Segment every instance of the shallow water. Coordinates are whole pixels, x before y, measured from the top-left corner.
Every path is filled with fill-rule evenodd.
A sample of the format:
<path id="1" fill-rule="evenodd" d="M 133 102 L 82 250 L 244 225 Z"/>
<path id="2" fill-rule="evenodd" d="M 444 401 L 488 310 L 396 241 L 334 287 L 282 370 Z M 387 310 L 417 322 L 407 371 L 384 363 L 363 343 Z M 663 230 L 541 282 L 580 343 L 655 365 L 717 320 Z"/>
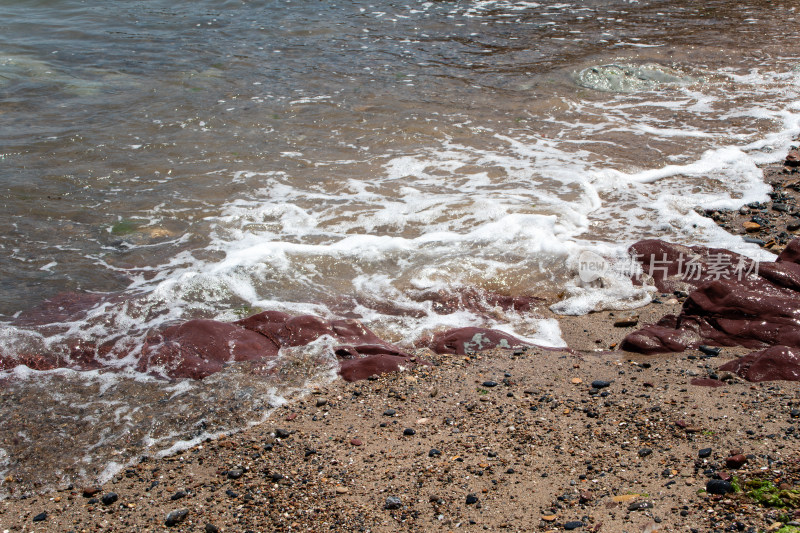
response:
<path id="1" fill-rule="evenodd" d="M 357 316 L 385 338 L 405 345 L 439 326 L 492 325 L 544 344 L 559 345 L 558 328 L 538 314 L 439 306 L 434 301 L 467 290 L 523 297 L 565 295 L 553 310 L 569 314 L 642 305 L 651 295 L 616 275 L 585 287 L 577 276 L 577 257 L 584 249 L 619 259 L 629 244 L 646 237 L 727 246 L 756 258 L 765 252 L 738 242 L 692 211 L 694 207 L 735 207 L 766 195 L 756 164 L 779 160 L 800 130 L 800 50 L 794 2 L 541 1 L 373 2 L 104 2 L 50 1 L 0 2 L 0 179 L 3 208 L 0 215 L 0 352 L 66 351 L 65 341 L 114 342 L 126 353 L 159 325 L 196 317 L 231 320 L 262 308 L 328 316 Z M 198 436 L 172 415 L 158 419 L 164 439 L 145 440 L 147 422 L 131 417 L 100 416 L 93 426 L 113 440 L 128 434 L 125 458 L 167 447 L 167 441 Z M 93 310 L 42 327 L 13 317 L 67 290 L 105 295 Z M 26 396 L 55 379 L 71 405 L 97 400 L 97 391 L 80 385 L 87 376 L 25 372 L 7 376 L 11 393 Z M 173 385 L 134 374 L 135 356 L 105 361 L 126 371 L 112 379 L 111 394 L 147 381 L 128 409 L 149 405 Z M 609 65 L 661 74 L 632 77 L 648 83 L 596 86 L 581 78 L 581 71 Z M 202 430 L 212 434 L 260 418 L 243 407 L 227 419 L 215 418 Z M 7 472 L 35 464 L 18 453 L 27 442 L 0 446 Z M 103 471 L 110 457 L 96 446 L 85 458 L 87 476 Z M 274 380 L 261 380 L 258 397 L 280 398 Z M 192 384 L 183 406 L 206 396 L 201 385 Z M 27 423 L 55 424 L 43 410 Z M 66 436 L 80 427 L 64 422 Z"/>

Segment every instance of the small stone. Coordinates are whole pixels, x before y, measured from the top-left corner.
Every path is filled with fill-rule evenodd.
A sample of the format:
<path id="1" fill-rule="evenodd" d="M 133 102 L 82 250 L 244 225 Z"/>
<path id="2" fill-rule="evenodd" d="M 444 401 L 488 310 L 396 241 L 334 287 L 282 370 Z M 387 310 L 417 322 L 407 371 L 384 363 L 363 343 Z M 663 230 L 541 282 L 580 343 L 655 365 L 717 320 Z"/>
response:
<path id="1" fill-rule="evenodd" d="M 700 351 L 706 355 L 714 357 L 718 356 L 721 352 L 721 347 L 713 347 L 705 345 L 698 346 L 699 351 Z"/>
<path id="2" fill-rule="evenodd" d="M 790 412 L 790 417 L 793 418 L 800 418 L 800 409 L 792 409 Z"/>
<path id="3" fill-rule="evenodd" d="M 280 428 L 275 430 L 275 435 L 277 438 L 284 439 L 288 438 L 290 436 L 290 432 L 287 430 Z"/>
<path id="4" fill-rule="evenodd" d="M 33 522 L 40 522 L 46 520 L 49 514 L 45 511 L 40 513 L 33 517 Z"/>
<path id="5" fill-rule="evenodd" d="M 233 498 L 238 498 L 238 493 L 230 489 L 226 489 L 225 493 L 228 497 Z"/>
<path id="6" fill-rule="evenodd" d="M 790 167 L 795 167 L 800 166 L 800 151 L 796 150 L 791 150 L 787 155 L 784 164 Z"/>
<path id="7" fill-rule="evenodd" d="M 611 383 L 610 381 L 600 380 L 595 380 L 591 382 L 591 387 L 595 389 L 600 389 L 604 388 L 609 387 Z"/>
<path id="8" fill-rule="evenodd" d="M 572 378 L 571 381 L 572 384 L 580 384 L 584 381 L 580 378 L 579 378 L 575 377 L 577 378 Z"/>
<path id="9" fill-rule="evenodd" d="M 478 497 L 474 494 L 468 494 L 466 498 L 466 504 L 469 505 L 475 504 L 479 501 Z"/>
<path id="10" fill-rule="evenodd" d="M 170 498 L 171 501 L 176 501 L 183 498 L 187 496 L 187 494 L 185 491 L 181 490 L 172 495 Z"/>
<path id="11" fill-rule="evenodd" d="M 316 407 L 322 407 L 326 405 L 327 405 L 328 401 L 326 398 L 322 397 L 316 399 Z"/>
<path id="12" fill-rule="evenodd" d="M 336 493 L 339 494 L 345 494 L 349 492 L 349 488 L 339 486 L 335 488 Z"/>
<path id="13" fill-rule="evenodd" d="M 564 524 L 564 529 L 569 531 L 573 530 L 578 529 L 584 526 L 584 523 L 581 521 L 569 521 Z"/>
<path id="14" fill-rule="evenodd" d="M 800 229 L 800 222 L 789 222 L 791 223 L 787 223 L 786 227 L 787 231 L 792 231 L 792 232 L 796 231 Z"/>
<path id="15" fill-rule="evenodd" d="M 356 438 L 355 438 L 350 440 L 350 444 L 354 446 L 362 446 L 363 443 L 360 439 Z"/>
<path id="16" fill-rule="evenodd" d="M 747 221 L 743 223 L 744 230 L 749 233 L 756 232 L 760 231 L 761 227 L 761 225 L 755 222 L 749 221 Z"/>
<path id="17" fill-rule="evenodd" d="M 642 510 L 651 509 L 655 506 L 650 502 L 643 501 L 639 502 L 634 502 L 629 505 L 628 508 L 629 511 L 637 511 Z"/>
<path id="18" fill-rule="evenodd" d="M 101 500 L 104 505 L 110 505 L 119 500 L 118 494 L 113 492 L 110 492 L 104 495 L 103 495 Z"/>
<path id="19" fill-rule="evenodd" d="M 227 478 L 234 480 L 241 478 L 244 472 L 242 468 L 234 468 L 230 470 L 229 470 L 227 474 Z"/>
<path id="20" fill-rule="evenodd" d="M 101 491 L 101 487 L 92 486 L 94 487 L 86 487 L 82 489 L 82 493 L 83 497 L 88 498 L 90 498 L 96 495 Z"/>
<path id="21" fill-rule="evenodd" d="M 385 502 L 384 509 L 389 510 L 394 510 L 399 509 L 403 506 L 399 497 L 393 496 L 388 496 Z"/>
<path id="22" fill-rule="evenodd" d="M 412 428 L 407 428 L 403 430 L 403 435 L 408 436 L 412 436 L 416 434 L 416 431 Z"/>
<path id="23" fill-rule="evenodd" d="M 386 409 L 383 413 L 384 416 L 395 416 L 396 412 L 396 410 L 392 409 Z"/>
<path id="24" fill-rule="evenodd" d="M 735 491 L 732 485 L 729 481 L 718 479 L 712 479 L 707 482 L 706 489 L 709 494 L 724 495 Z"/>
<path id="25" fill-rule="evenodd" d="M 437 457 L 441 455 L 441 451 L 435 448 L 431 448 L 428 454 L 429 457 L 434 458 L 432 457 Z"/>
<path id="26" fill-rule="evenodd" d="M 748 460 L 746 456 L 742 454 L 738 454 L 731 456 L 726 459 L 726 467 L 733 469 L 737 469 L 744 465 Z"/>
<path id="27" fill-rule="evenodd" d="M 488 380 L 489 381 L 484 381 L 482 385 L 485 387 L 490 388 L 496 387 L 498 384 L 498 383 L 494 381 Z"/>
<path id="28" fill-rule="evenodd" d="M 614 327 L 632 327 L 638 324 L 639 319 L 638 315 L 631 315 L 627 316 L 621 317 L 614 321 Z"/>
<path id="29" fill-rule="evenodd" d="M 783 212 L 787 212 L 789 211 L 789 207 L 784 203 L 778 202 L 776 202 L 772 204 L 772 208 L 774 211 Z"/>
<path id="30" fill-rule="evenodd" d="M 188 509 L 181 509 L 172 511 L 168 514 L 165 520 L 165 525 L 168 527 L 173 527 L 179 524 L 185 519 L 188 514 Z"/>
<path id="31" fill-rule="evenodd" d="M 649 448 L 642 448 L 637 452 L 639 456 L 643 458 L 648 456 L 652 454 L 653 450 Z"/>
<path id="32" fill-rule="evenodd" d="M 218 527 L 208 522 L 205 526 L 205 533 L 219 533 L 220 531 Z"/>

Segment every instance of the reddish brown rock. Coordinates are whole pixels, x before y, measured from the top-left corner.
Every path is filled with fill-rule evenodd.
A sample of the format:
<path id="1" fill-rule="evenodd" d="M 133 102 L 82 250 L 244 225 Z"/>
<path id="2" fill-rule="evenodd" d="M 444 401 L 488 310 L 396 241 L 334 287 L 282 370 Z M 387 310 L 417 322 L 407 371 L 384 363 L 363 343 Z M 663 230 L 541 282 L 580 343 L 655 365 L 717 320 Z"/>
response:
<path id="1" fill-rule="evenodd" d="M 756 382 L 779 380 L 800 381 L 800 349 L 780 345 L 751 353 L 744 357 L 722 365 L 719 370 L 732 372 L 749 381 Z"/>
<path id="2" fill-rule="evenodd" d="M 405 368 L 413 367 L 415 363 L 410 361 L 408 358 L 394 355 L 382 354 L 384 355 L 372 355 L 360 358 L 341 360 L 339 374 L 344 380 L 350 382 L 364 379 L 386 373 L 399 371 Z"/>
<path id="3" fill-rule="evenodd" d="M 706 344 L 725 346 L 739 345 L 751 348 L 760 348 L 780 344 L 800 348 L 800 239 L 792 241 L 774 263 L 763 263 L 756 265 L 740 256 L 719 250 L 677 246 L 659 241 L 643 241 L 633 246 L 641 255 L 640 260 L 644 267 L 657 260 L 670 262 L 675 274 L 668 268 L 656 271 L 654 279 L 659 290 L 668 290 L 676 286 L 678 274 L 686 271 L 685 261 L 682 269 L 672 264 L 689 251 L 696 253 L 705 266 L 701 269 L 697 280 L 690 280 L 697 288 L 690 293 L 679 316 L 667 316 L 654 325 L 647 326 L 627 336 L 621 346 L 625 350 L 643 353 L 676 352 Z M 729 269 L 721 271 L 712 266 L 727 265 Z M 737 274 L 737 266 L 744 270 Z"/>
<path id="4" fill-rule="evenodd" d="M 737 454 L 726 458 L 726 464 L 727 468 L 733 469 L 737 469 L 742 467 L 748 460 L 746 456 L 742 454 Z"/>
<path id="5" fill-rule="evenodd" d="M 154 372 L 172 377 L 188 377 L 194 379 L 201 379 L 221 370 L 228 362 L 262 360 L 277 355 L 279 347 L 262 335 L 233 324 L 209 320 L 192 320 L 179 325 L 167 328 L 158 335 L 147 340 L 137 369 L 144 372 Z"/>
<path id="6" fill-rule="evenodd" d="M 438 354 L 452 354 L 465 355 L 465 353 L 494 348 L 505 348 L 509 349 L 517 347 L 530 346 L 530 344 L 506 333 L 490 329 L 469 327 L 449 330 L 437 333 L 430 337 L 421 340 L 419 344 L 428 347 Z"/>
<path id="7" fill-rule="evenodd" d="M 690 384 L 696 386 L 702 386 L 714 388 L 724 386 L 727 384 L 724 382 L 719 380 L 708 378 L 695 378 L 690 381 Z"/>

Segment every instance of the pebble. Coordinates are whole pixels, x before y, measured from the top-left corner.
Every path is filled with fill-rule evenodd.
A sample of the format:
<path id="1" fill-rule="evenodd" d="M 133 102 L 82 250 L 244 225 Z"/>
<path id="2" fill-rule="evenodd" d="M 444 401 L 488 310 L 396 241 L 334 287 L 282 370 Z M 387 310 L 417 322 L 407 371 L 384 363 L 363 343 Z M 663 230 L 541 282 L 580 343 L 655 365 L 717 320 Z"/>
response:
<path id="1" fill-rule="evenodd" d="M 386 409 L 383 413 L 384 416 L 393 416 L 396 414 L 396 410 L 392 409 Z"/>
<path id="2" fill-rule="evenodd" d="M 710 457 L 712 453 L 712 449 L 710 448 L 703 448 L 705 449 L 700 449 L 698 452 L 698 456 L 701 458 L 706 458 Z"/>
<path id="3" fill-rule="evenodd" d="M 325 398 L 321 397 L 316 400 L 316 407 L 322 407 L 326 405 L 327 405 L 328 401 L 327 398 Z"/>
<path id="4" fill-rule="evenodd" d="M 361 446 L 363 443 L 360 439 L 356 438 L 350 440 L 350 444 L 354 446 Z"/>
<path id="5" fill-rule="evenodd" d="M 349 490 L 348 488 L 339 486 L 335 490 L 337 494 L 345 494 L 349 492 Z"/>
<path id="6" fill-rule="evenodd" d="M 118 494 L 113 492 L 110 492 L 104 495 L 103 495 L 101 500 L 104 505 L 110 505 L 114 503 L 119 500 Z"/>
<path id="7" fill-rule="evenodd" d="M 638 315 L 632 315 L 619 318 L 614 322 L 614 327 L 632 327 L 638 324 L 639 319 Z"/>
<path id="8" fill-rule="evenodd" d="M 730 482 L 719 479 L 712 479 L 707 482 L 706 489 L 709 494 L 724 495 L 734 491 L 732 484 Z"/>
<path id="9" fill-rule="evenodd" d="M 738 454 L 731 456 L 726 459 L 726 467 L 733 469 L 737 469 L 744 465 L 748 460 L 746 456 L 742 454 Z"/>
<path id="10" fill-rule="evenodd" d="M 36 522 L 40 522 L 46 520 L 48 516 L 47 511 L 40 513 L 33 517 L 33 521 Z"/>
<path id="11" fill-rule="evenodd" d="M 637 452 L 639 456 L 643 458 L 648 456 L 652 454 L 653 450 L 649 448 L 642 448 Z"/>
<path id="12" fill-rule="evenodd" d="M 431 457 L 437 457 L 441 455 L 441 451 L 435 448 L 433 448 L 429 451 L 428 456 Z"/>
<path id="13" fill-rule="evenodd" d="M 756 232 L 760 230 L 761 229 L 761 225 L 755 222 L 749 221 L 743 222 L 743 226 L 746 232 L 750 233 L 751 232 Z"/>
<path id="14" fill-rule="evenodd" d="M 466 504 L 469 505 L 475 504 L 479 501 L 478 497 L 474 494 L 468 494 L 466 498 Z"/>
<path id="15" fill-rule="evenodd" d="M 285 429 L 280 428 L 275 430 L 275 436 L 278 438 L 285 439 L 289 437 L 290 436 L 290 432 L 289 431 Z"/>
<path id="16" fill-rule="evenodd" d="M 235 468 L 228 471 L 227 476 L 228 478 L 233 480 L 241 478 L 243 474 L 243 469 L 239 468 Z"/>
<path id="17" fill-rule="evenodd" d="M 498 383 L 494 381 L 488 380 L 489 381 L 484 381 L 482 385 L 485 387 L 490 388 L 495 387 L 499 384 Z"/>
<path id="18" fill-rule="evenodd" d="M 595 380 L 591 382 L 591 387 L 595 389 L 600 389 L 604 388 L 609 387 L 611 383 L 610 381 L 600 380 Z"/>
<path id="19" fill-rule="evenodd" d="M 96 495 L 97 494 L 101 491 L 101 487 L 86 487 L 82 489 L 82 493 L 83 497 L 87 498 L 91 498 L 91 497 Z"/>
<path id="20" fill-rule="evenodd" d="M 402 508 L 402 502 L 399 497 L 393 496 L 388 496 L 385 502 L 384 509 L 389 510 L 394 510 Z"/>
<path id="21" fill-rule="evenodd" d="M 629 511 L 637 511 L 642 510 L 651 509 L 655 506 L 650 502 L 643 501 L 641 502 L 634 502 L 629 505 L 628 508 Z"/>
<path id="22" fill-rule="evenodd" d="M 172 495 L 170 498 L 171 501 L 176 501 L 183 498 L 187 496 L 187 494 L 185 491 L 181 490 Z"/>
<path id="23" fill-rule="evenodd" d="M 800 418 L 800 409 L 792 409 L 790 412 L 790 417 L 793 418 Z"/>
<path id="24" fill-rule="evenodd" d="M 206 523 L 205 528 L 205 533 L 219 533 L 220 529 L 216 526 L 210 523 Z"/>
<path id="25" fill-rule="evenodd" d="M 185 519 L 188 514 L 188 509 L 180 509 L 172 511 L 166 516 L 165 523 L 166 527 L 173 527 L 181 523 Z"/>
<path id="26" fill-rule="evenodd" d="M 564 529 L 570 531 L 570 530 L 574 530 L 580 528 L 584 526 L 584 523 L 581 521 L 569 521 L 564 524 Z"/>
<path id="27" fill-rule="evenodd" d="M 411 436 L 415 435 L 416 431 L 414 429 L 410 428 L 406 428 L 405 430 L 404 428 L 403 434 L 406 436 Z"/>
<path id="28" fill-rule="evenodd" d="M 721 348 L 719 347 L 713 347 L 704 345 L 700 345 L 698 349 L 703 353 L 709 356 L 718 356 L 721 352 Z"/>

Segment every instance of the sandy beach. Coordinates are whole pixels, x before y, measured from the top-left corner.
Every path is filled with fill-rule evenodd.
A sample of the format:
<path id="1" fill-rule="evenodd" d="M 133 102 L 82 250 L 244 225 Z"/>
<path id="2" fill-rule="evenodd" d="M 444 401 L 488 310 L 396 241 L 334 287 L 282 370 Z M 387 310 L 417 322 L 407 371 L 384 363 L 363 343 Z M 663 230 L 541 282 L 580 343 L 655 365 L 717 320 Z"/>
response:
<path id="1" fill-rule="evenodd" d="M 176 531 L 563 531 L 774 531 L 799 518 L 794 510 L 764 507 L 748 495 L 748 481 L 759 480 L 796 490 L 800 481 L 800 392 L 793 382 L 748 383 L 731 375 L 717 375 L 716 367 L 748 351 L 725 347 L 717 357 L 696 350 L 674 355 L 644 356 L 611 349 L 636 327 L 614 327 L 619 311 L 563 319 L 561 326 L 571 350 L 516 349 L 443 356 L 420 352 L 432 365 L 351 383 L 337 381 L 277 408 L 267 423 L 160 460 L 144 459 L 102 486 L 74 487 L 24 499 L 8 499 L 0 503 L 2 531 L 155 531 L 167 527 Z M 664 303 L 637 310 L 642 324 L 679 309 L 679 303 Z M 712 377 L 727 380 L 720 388 L 692 385 L 692 380 Z M 727 479 L 738 492 L 710 494 Z"/>

